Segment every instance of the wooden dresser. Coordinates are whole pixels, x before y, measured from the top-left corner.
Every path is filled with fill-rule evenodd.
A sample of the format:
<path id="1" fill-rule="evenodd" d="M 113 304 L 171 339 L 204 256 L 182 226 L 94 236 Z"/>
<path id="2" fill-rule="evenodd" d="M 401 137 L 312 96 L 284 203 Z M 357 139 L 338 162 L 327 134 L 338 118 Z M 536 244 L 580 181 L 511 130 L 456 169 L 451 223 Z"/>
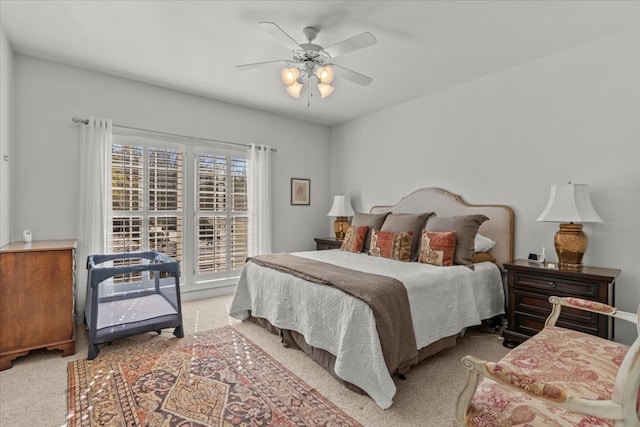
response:
<path id="1" fill-rule="evenodd" d="M 549 296 L 576 297 L 587 299 L 615 306 L 615 280 L 621 271 L 617 269 L 584 266 L 578 271 L 558 269 L 557 264 L 537 264 L 521 259 L 504 264 L 508 275 L 508 327 L 503 333 L 505 347 L 511 348 L 524 341 L 541 330 L 551 310 L 551 304 L 548 300 Z M 590 312 L 563 307 L 562 313 L 557 323 L 559 326 L 587 333 L 611 340 L 614 336 L 613 322 L 611 317 Z"/>
<path id="2" fill-rule="evenodd" d="M 49 241 L 35 241 L 31 243 L 15 242 L 0 248 L 0 370 L 9 369 L 14 359 L 27 354 L 31 350 L 42 348 L 62 350 L 64 356 L 75 354 L 75 299 L 76 291 L 75 270 L 76 240 L 51 240 Z"/>

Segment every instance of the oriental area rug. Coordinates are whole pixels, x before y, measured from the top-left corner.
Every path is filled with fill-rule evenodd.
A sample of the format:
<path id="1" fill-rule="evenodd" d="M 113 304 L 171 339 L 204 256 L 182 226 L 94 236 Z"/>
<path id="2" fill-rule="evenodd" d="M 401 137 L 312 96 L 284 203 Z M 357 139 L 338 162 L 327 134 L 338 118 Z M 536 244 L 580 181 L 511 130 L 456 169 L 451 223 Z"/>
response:
<path id="1" fill-rule="evenodd" d="M 173 426 L 180 427 L 213 426 L 361 426 L 358 423 L 267 354 L 247 338 L 230 326 L 178 338 L 157 341 L 110 353 L 99 354 L 94 360 L 80 360 L 68 363 L 68 426 Z"/>

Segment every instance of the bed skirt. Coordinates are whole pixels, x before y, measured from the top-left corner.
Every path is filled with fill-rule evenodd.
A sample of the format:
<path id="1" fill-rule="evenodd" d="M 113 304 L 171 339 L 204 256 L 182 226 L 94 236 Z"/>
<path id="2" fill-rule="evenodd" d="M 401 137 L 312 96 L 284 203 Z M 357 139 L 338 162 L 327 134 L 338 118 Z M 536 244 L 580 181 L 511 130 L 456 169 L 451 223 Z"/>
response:
<path id="1" fill-rule="evenodd" d="M 303 335 L 295 331 L 276 327 L 267 320 L 259 317 L 250 316 L 248 320 L 264 328 L 270 332 L 281 337 L 283 346 L 302 350 L 314 361 L 330 373 L 347 388 L 361 394 L 366 394 L 361 388 L 342 379 L 335 374 L 334 367 L 336 357 L 328 351 L 318 348 L 312 346 L 307 343 Z M 455 347 L 457 339 L 462 334 L 457 334 L 452 336 L 443 338 L 418 350 L 418 363 L 423 360 L 445 349 Z"/>

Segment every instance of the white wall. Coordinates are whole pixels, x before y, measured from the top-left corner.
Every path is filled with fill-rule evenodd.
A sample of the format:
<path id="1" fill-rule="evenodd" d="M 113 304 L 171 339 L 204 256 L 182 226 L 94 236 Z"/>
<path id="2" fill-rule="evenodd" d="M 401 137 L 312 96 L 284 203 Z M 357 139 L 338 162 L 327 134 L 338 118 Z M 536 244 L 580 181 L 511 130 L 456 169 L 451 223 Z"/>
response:
<path id="1" fill-rule="evenodd" d="M 462 195 L 469 203 L 495 203 L 511 205 L 515 212 L 515 256 L 522 257 L 544 246 L 554 259 L 553 238 L 558 224 L 536 222 L 536 218 L 545 206 L 551 184 L 572 182 L 589 184 L 594 205 L 604 224 L 585 224 L 584 228 L 590 240 L 584 264 L 622 269 L 616 285 L 616 306 L 635 312 L 640 301 L 640 127 L 640 34 L 636 28 L 512 69 L 346 123 L 332 129 L 332 193 L 343 192 L 352 196 L 354 209 L 364 211 L 377 204 L 392 204 L 415 189 L 423 187 L 440 187 Z M 635 335 L 633 328 L 620 322 L 616 326 L 616 340 L 629 343 Z"/>
<path id="2" fill-rule="evenodd" d="M 0 26 L 0 137 L 0 248 L 10 242 L 10 226 L 11 222 L 10 211 L 11 177 L 11 164 L 12 162 L 10 144 L 11 138 L 11 121 L 12 117 L 11 106 L 12 101 L 13 59 L 13 52 L 3 29 Z M 6 155 L 8 160 L 3 160 Z"/>
<path id="3" fill-rule="evenodd" d="M 77 238 L 80 125 L 72 123 L 71 118 L 93 116 L 110 118 L 117 124 L 198 137 L 245 143 L 262 143 L 271 145 L 279 150 L 273 155 L 273 250 L 277 252 L 315 249 L 314 237 L 325 234 L 326 214 L 330 207 L 329 175 L 330 143 L 330 128 L 312 124 L 176 91 L 17 54 L 15 58 L 15 99 L 13 117 L 15 122 L 12 161 L 14 171 L 11 236 L 13 240 L 22 240 L 22 229 L 31 228 L 35 240 Z M 311 206 L 290 206 L 290 177 L 311 178 Z M 78 288 L 78 307 L 83 308 L 85 290 Z M 84 260 L 78 260 L 78 275 L 85 275 Z"/>

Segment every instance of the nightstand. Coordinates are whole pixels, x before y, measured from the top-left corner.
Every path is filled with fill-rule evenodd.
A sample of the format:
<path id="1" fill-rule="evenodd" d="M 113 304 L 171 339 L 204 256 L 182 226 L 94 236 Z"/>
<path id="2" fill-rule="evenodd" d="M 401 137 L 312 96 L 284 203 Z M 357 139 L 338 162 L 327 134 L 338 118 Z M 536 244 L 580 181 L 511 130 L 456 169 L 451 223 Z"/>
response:
<path id="1" fill-rule="evenodd" d="M 317 250 L 340 249 L 342 244 L 343 240 L 336 239 L 335 237 L 327 237 L 325 238 L 314 238 L 316 245 L 316 250 Z"/>
<path id="2" fill-rule="evenodd" d="M 548 300 L 549 296 L 577 297 L 596 301 L 614 306 L 614 291 L 615 281 L 621 270 L 614 269 L 584 266 L 578 271 L 558 269 L 557 264 L 548 263 L 538 264 L 522 259 L 503 264 L 507 272 L 508 302 L 508 327 L 503 333 L 505 347 L 512 348 L 539 332 L 544 326 L 545 321 L 551 311 L 551 305 Z M 612 340 L 614 336 L 613 318 L 585 311 L 574 310 L 564 306 L 557 326 L 575 330 Z"/>

